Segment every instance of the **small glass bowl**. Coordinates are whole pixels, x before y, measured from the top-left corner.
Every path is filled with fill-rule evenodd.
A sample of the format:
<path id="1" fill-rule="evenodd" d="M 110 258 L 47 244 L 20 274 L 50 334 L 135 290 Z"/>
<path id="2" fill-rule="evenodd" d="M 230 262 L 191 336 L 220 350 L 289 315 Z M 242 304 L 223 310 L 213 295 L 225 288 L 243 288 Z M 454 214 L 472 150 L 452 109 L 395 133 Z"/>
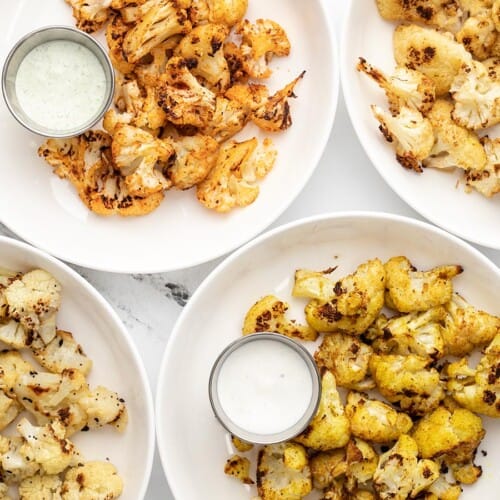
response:
<path id="1" fill-rule="evenodd" d="M 283 442 L 292 439 L 304 431 L 316 413 L 321 399 L 321 380 L 319 372 L 313 357 L 303 346 L 286 336 L 274 333 L 263 332 L 247 335 L 228 345 L 217 358 L 211 370 L 209 381 L 209 398 L 214 414 L 222 426 L 233 435 L 249 443 L 262 444 L 271 444 Z M 310 401 L 304 414 L 294 425 L 282 431 L 270 434 L 258 434 L 240 427 L 226 414 L 221 404 L 218 393 L 218 381 L 221 368 L 228 357 L 238 349 L 249 342 L 265 341 L 271 340 L 285 345 L 299 355 L 307 367 L 311 377 L 312 393 Z"/>
<path id="2" fill-rule="evenodd" d="M 115 79 L 113 66 L 104 48 L 91 36 L 75 28 L 67 26 L 47 26 L 27 34 L 16 43 L 9 53 L 4 64 L 2 74 L 2 93 L 8 109 L 17 121 L 28 130 L 41 136 L 60 138 L 76 136 L 86 131 L 96 124 L 103 116 L 112 103 L 114 94 Z M 33 121 L 22 109 L 18 101 L 15 84 L 17 72 L 21 63 L 28 53 L 36 47 L 44 43 L 55 40 L 65 40 L 81 44 L 92 52 L 98 59 L 105 73 L 106 85 L 106 93 L 99 111 L 85 123 L 73 129 L 61 130 L 48 129 Z"/>

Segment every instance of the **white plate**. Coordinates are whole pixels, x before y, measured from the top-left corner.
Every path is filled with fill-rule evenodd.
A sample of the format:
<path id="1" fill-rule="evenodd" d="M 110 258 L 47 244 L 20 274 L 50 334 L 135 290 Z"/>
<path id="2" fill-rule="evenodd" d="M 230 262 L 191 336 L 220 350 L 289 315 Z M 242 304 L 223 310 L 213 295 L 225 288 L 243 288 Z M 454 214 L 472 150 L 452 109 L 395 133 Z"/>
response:
<path id="1" fill-rule="evenodd" d="M 96 269 L 117 272 L 159 272 L 190 267 L 213 259 L 233 250 L 262 231 L 282 213 L 299 193 L 313 173 L 327 142 L 335 114 L 339 87 L 336 41 L 321 0 L 250 0 L 248 19 L 267 17 L 276 20 L 286 29 L 292 44 L 292 54 L 286 58 L 276 58 L 272 63 L 275 72 L 269 82 L 271 90 L 279 88 L 306 69 L 306 76 L 296 87 L 298 98 L 291 102 L 293 125 L 287 132 L 272 137 L 279 151 L 278 159 L 272 173 L 262 182 L 259 198 L 250 206 L 223 216 L 210 211 L 197 202 L 194 192 L 168 192 L 161 206 L 149 216 L 135 218 L 103 218 L 90 213 L 80 201 L 68 182 L 58 179 L 35 153 L 42 140 L 21 128 L 10 115 L 4 103 L 0 103 L 0 143 L 3 164 L 0 168 L 0 220 L 14 232 L 31 243 L 66 261 Z M 3 2 L 0 23 L 0 62 L 17 39 L 34 28 L 50 24 L 73 24 L 70 7 L 62 0 L 18 0 L 14 2 Z M 250 138 L 257 130 L 250 126 L 238 135 L 242 138 Z"/>
<path id="2" fill-rule="evenodd" d="M 387 110 L 387 104 L 384 92 L 365 75 L 357 72 L 355 68 L 360 55 L 375 66 L 390 73 L 395 69 L 392 39 L 394 28 L 397 24 L 385 21 L 379 16 L 375 0 L 351 0 L 345 21 L 342 37 L 341 64 L 342 85 L 347 107 L 355 130 L 365 151 L 380 174 L 388 184 L 402 199 L 423 216 L 447 230 L 465 239 L 491 248 L 500 249 L 500 195 L 488 200 L 477 192 L 468 194 L 464 192 L 464 183 L 457 185 L 459 177 L 458 173 L 448 173 L 429 168 L 420 175 L 404 169 L 396 160 L 393 148 L 387 143 L 378 129 L 378 123 L 371 113 L 370 104 L 378 104 Z"/>
<path id="3" fill-rule="evenodd" d="M 500 315 L 500 306 L 497 298 L 500 287 L 500 270 L 478 251 L 462 241 L 429 224 L 393 215 L 359 212 L 327 215 L 298 221 L 264 234 L 233 254 L 217 267 L 198 289 L 182 313 L 170 337 L 161 368 L 156 400 L 157 442 L 166 476 L 176 500 L 195 500 L 206 498 L 221 500 L 250 499 L 256 492 L 223 474 L 223 466 L 230 453 L 228 436 L 212 414 L 208 396 L 208 380 L 211 367 L 221 350 L 240 336 L 244 316 L 250 306 L 260 297 L 271 293 L 291 303 L 291 317 L 303 318 L 304 301 L 290 298 L 294 272 L 297 268 L 324 269 L 337 264 L 336 277 L 352 272 L 361 262 L 374 257 L 385 259 L 395 255 L 406 255 L 417 267 L 422 268 L 448 263 L 460 263 L 466 271 L 455 280 L 455 288 L 474 304 Z M 495 467 L 500 461 L 500 450 L 496 443 L 500 437 L 499 424 L 484 418 L 487 434 L 480 448 L 488 450 L 487 458 L 478 453 L 477 462 L 483 465 L 484 475 L 478 483 L 464 492 L 462 499 L 495 498 L 500 486 L 500 479 Z"/>
<path id="4" fill-rule="evenodd" d="M 119 393 L 126 401 L 129 417 L 129 422 L 125 431 L 121 434 L 109 426 L 98 430 L 75 434 L 71 439 L 80 449 L 86 461 L 107 459 L 116 466 L 124 482 L 124 491 L 121 500 L 139 500 L 144 498 L 151 473 L 154 449 L 154 422 L 152 398 L 146 374 L 138 354 L 125 328 L 111 307 L 92 286 L 66 265 L 38 250 L 10 238 L 0 237 L 0 267 L 23 271 L 41 267 L 51 273 L 62 284 L 62 302 L 58 317 L 57 327 L 71 332 L 94 364 L 88 379 L 90 386 L 103 385 Z"/>

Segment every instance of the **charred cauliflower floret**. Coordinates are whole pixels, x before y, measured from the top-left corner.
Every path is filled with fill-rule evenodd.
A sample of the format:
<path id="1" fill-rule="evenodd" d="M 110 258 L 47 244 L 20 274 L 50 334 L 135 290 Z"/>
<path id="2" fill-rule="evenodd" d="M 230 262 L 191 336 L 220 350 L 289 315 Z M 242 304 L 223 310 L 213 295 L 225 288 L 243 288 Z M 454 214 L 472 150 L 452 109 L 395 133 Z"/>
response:
<path id="1" fill-rule="evenodd" d="M 471 462 L 464 464 L 450 464 L 454 479 L 460 483 L 465 484 L 473 484 L 481 477 L 482 473 L 482 466 L 477 466 Z"/>
<path id="2" fill-rule="evenodd" d="M 372 66 L 363 58 L 359 58 L 357 69 L 372 78 L 385 92 L 389 103 L 390 114 L 397 115 L 404 106 L 418 111 L 425 116 L 431 108 L 435 100 L 435 87 L 433 82 L 426 76 L 420 72 L 403 67 L 398 67 L 391 76 L 387 76 L 380 70 Z"/>
<path id="3" fill-rule="evenodd" d="M 332 333 L 324 336 L 322 343 L 314 355 L 316 363 L 319 368 L 325 368 L 331 371 L 335 375 L 336 381 L 338 386 L 343 387 L 367 390 L 373 388 L 374 384 L 371 379 L 367 379 L 368 371 L 368 363 L 373 350 L 370 346 L 362 342 L 357 338 L 346 334 L 338 333 Z"/>
<path id="4" fill-rule="evenodd" d="M 26 454 L 24 449 L 21 448 L 24 446 L 24 439 L 18 436 L 8 437 L 0 437 L 0 469 L 2 472 L 2 479 L 6 484 L 18 483 L 24 479 L 32 476 L 40 470 L 40 465 L 32 459 L 31 454 Z"/>
<path id="5" fill-rule="evenodd" d="M 56 475 L 45 475 L 38 474 L 25 479 L 19 484 L 19 496 L 20 500 L 62 500 L 61 492 L 62 480 Z"/>
<path id="6" fill-rule="evenodd" d="M 417 70 L 429 77 L 434 83 L 436 87 L 436 96 L 442 96 L 447 94 L 455 77 L 463 65 L 471 62 L 472 56 L 462 45 L 454 40 L 452 35 L 448 35 L 428 28 L 424 28 L 416 25 L 399 25 L 394 32 L 394 56 L 398 66 L 405 66 L 410 69 Z"/>
<path id="7" fill-rule="evenodd" d="M 9 308 L 9 316 L 20 323 L 27 331 L 39 336 L 45 344 L 51 341 L 56 334 L 55 317 L 60 305 L 61 297 L 60 298 L 61 287 L 57 280 L 49 273 L 40 269 L 35 270 L 25 273 L 21 279 L 15 281 L 4 290 L 4 296 Z"/>
<path id="8" fill-rule="evenodd" d="M 374 487 L 381 500 L 389 499 L 398 500 L 405 500 L 408 498 L 414 498 L 438 479 L 440 473 L 438 464 L 428 459 L 418 459 L 418 448 L 416 443 L 410 436 L 403 434 L 399 438 L 395 445 L 388 451 L 380 456 L 379 463 L 374 475 Z"/>
<path id="9" fill-rule="evenodd" d="M 253 449 L 254 445 L 251 443 L 244 441 L 236 436 L 232 435 L 231 436 L 231 442 L 236 449 L 238 451 L 244 453 L 249 451 Z"/>
<path id="10" fill-rule="evenodd" d="M 8 426 L 22 411 L 22 407 L 17 401 L 17 400 L 7 396 L 7 395 L 4 391 L 0 390 L 0 430 L 2 430 Z"/>
<path id="11" fill-rule="evenodd" d="M 396 157 L 397 161 L 405 168 L 418 172 L 422 172 L 421 162 L 430 155 L 434 142 L 434 135 L 432 126 L 429 120 L 418 111 L 405 106 L 401 107 L 398 114 L 395 117 L 378 106 L 372 104 L 371 108 L 375 117 L 380 124 L 379 129 L 387 141 L 395 144 Z"/>
<path id="12" fill-rule="evenodd" d="M 465 20 L 459 31 L 456 34 L 457 41 L 463 44 L 466 49 L 478 60 L 483 60 L 489 57 L 498 35 L 491 15 L 491 11 L 485 11 Z"/>
<path id="13" fill-rule="evenodd" d="M 272 168 L 276 159 L 276 152 L 270 140 L 266 138 L 260 146 L 256 138 L 251 139 L 243 142 L 231 141 L 224 143 L 220 149 L 216 165 L 211 171 L 205 180 L 197 185 L 197 198 L 204 206 L 219 212 L 227 212 L 236 207 L 246 206 L 254 202 L 260 192 L 256 181 L 265 177 Z"/>
<path id="14" fill-rule="evenodd" d="M 73 9 L 73 14 L 78 28 L 88 33 L 92 33 L 100 29 L 106 22 L 111 12 L 109 8 L 112 0 L 65 0 Z"/>
<path id="15" fill-rule="evenodd" d="M 470 169 L 465 172 L 465 177 L 467 189 L 475 189 L 484 196 L 491 197 L 500 192 L 500 138 L 491 139 L 484 137 L 480 140 L 483 145 L 487 160 L 486 165 L 482 170 L 475 167 Z"/>
<path id="16" fill-rule="evenodd" d="M 434 131 L 435 141 L 429 156 L 423 162 L 426 167 L 441 168 L 452 168 L 457 167 L 463 169 L 467 169 L 474 168 L 480 170 L 486 165 L 486 154 L 477 135 L 473 132 L 462 126 L 457 124 L 452 118 L 453 106 L 451 102 L 439 98 L 434 104 L 428 116 Z"/>
<path id="17" fill-rule="evenodd" d="M 377 317 L 383 306 L 383 298 L 385 286 L 385 273 L 383 265 L 379 259 L 372 259 L 358 266 L 355 272 L 337 281 L 330 280 L 324 273 L 302 270 L 296 271 L 293 292 L 293 296 L 311 298 L 305 309 L 307 321 L 314 330 L 326 332 L 341 331 L 349 334 L 358 335 L 364 332 Z"/>
<path id="18" fill-rule="evenodd" d="M 348 395 L 345 411 L 350 423 L 350 427 L 352 435 L 368 441 L 379 443 L 386 443 L 392 441 L 397 440 L 401 434 L 407 434 L 412 427 L 413 423 L 411 419 L 407 414 L 397 411 L 387 404 L 381 401 L 370 399 L 367 394 L 351 391 Z"/>
<path id="19" fill-rule="evenodd" d="M 344 415 L 344 409 L 338 392 L 336 386 L 335 376 L 329 371 L 325 370 L 322 379 L 322 387 L 321 398 L 317 412 L 304 432 L 297 436 L 294 440 L 309 448 L 316 450 L 323 451 L 342 447 L 346 445 L 349 440 L 350 435 L 348 418 Z"/>
<path id="20" fill-rule="evenodd" d="M 230 75 L 228 65 L 224 55 L 223 44 L 229 33 L 227 26 L 214 24 L 205 24 L 196 27 L 182 39 L 175 50 L 175 54 L 189 61 L 190 69 L 195 76 L 201 79 L 204 84 L 214 91 L 223 92 L 229 87 L 230 81 Z"/>
<path id="21" fill-rule="evenodd" d="M 121 432 L 125 429 L 128 421 L 128 415 L 124 400 L 116 393 L 102 386 L 98 386 L 93 390 L 79 399 L 78 403 L 85 412 L 87 416 L 87 426 L 91 429 L 99 428 L 107 424 L 111 425 Z"/>
<path id="22" fill-rule="evenodd" d="M 132 72 L 135 66 L 133 63 L 128 62 L 123 51 L 123 43 L 125 36 L 131 27 L 126 24 L 120 14 L 116 13 L 112 17 L 106 28 L 106 40 L 108 47 L 108 53 L 111 61 L 115 69 L 116 69 L 121 73 L 125 75 Z"/>
<path id="23" fill-rule="evenodd" d="M 453 81 L 450 92 L 455 102 L 455 106 L 452 115 L 454 121 L 460 125 L 472 129 L 480 129 L 492 126 L 500 122 L 500 84 L 490 77 L 488 69 L 481 63 L 477 61 L 472 61 L 469 65 L 462 68 Z"/>
<path id="24" fill-rule="evenodd" d="M 299 500 L 308 495 L 312 490 L 311 478 L 306 450 L 300 445 L 293 443 L 282 443 L 263 446 L 258 455 L 257 474 L 257 484 L 259 496 L 263 500 Z"/>
<path id="25" fill-rule="evenodd" d="M 346 477 L 346 488 L 350 491 L 354 491 L 360 486 L 366 486 L 368 482 L 372 480 L 374 474 L 378 464 L 379 456 L 370 444 L 358 438 L 351 438 L 346 448 L 346 460 L 347 464 Z"/>
<path id="26" fill-rule="evenodd" d="M 101 462 L 93 461 L 71 468 L 66 472 L 62 488 L 62 500 L 94 500 L 99 499 L 112 500 L 119 497 L 123 490 L 123 482 L 114 466 L 108 462 Z"/>
<path id="27" fill-rule="evenodd" d="M 245 317 L 242 331 L 244 335 L 260 332 L 270 332 L 279 333 L 286 336 L 307 341 L 315 341 L 318 335 L 316 331 L 307 325 L 298 324 L 295 320 L 288 319 L 286 315 L 289 305 L 271 294 L 260 299 L 250 308 Z"/>
<path id="28" fill-rule="evenodd" d="M 453 292 L 452 278 L 463 272 L 463 268 L 458 265 L 439 266 L 427 271 L 418 271 L 406 257 L 398 256 L 390 259 L 384 264 L 386 275 L 386 285 L 385 304 L 392 309 L 403 312 L 425 311 L 429 309 L 449 302 Z"/>
<path id="29" fill-rule="evenodd" d="M 312 456 L 309 461 L 312 479 L 313 487 L 317 489 L 323 489 L 332 485 L 335 479 L 345 474 L 347 470 L 346 451 L 343 447 L 339 449 L 333 450 L 318 453 Z"/>
<path id="30" fill-rule="evenodd" d="M 254 481 L 250 477 L 250 462 L 248 458 L 237 455 L 232 455 L 226 462 L 224 469 L 225 474 L 233 477 L 245 484 L 254 484 Z"/>
<path id="31" fill-rule="evenodd" d="M 398 403 L 402 410 L 412 415 L 422 415 L 435 409 L 444 397 L 444 390 L 437 370 L 429 367 L 432 361 L 412 354 L 407 356 L 395 355 L 381 355 L 373 354 L 369 364 L 371 372 L 380 393 L 389 401 L 393 403 Z"/>
<path id="32" fill-rule="evenodd" d="M 143 4 L 147 7 L 143 15 L 133 27 L 126 34 L 123 41 L 123 50 L 126 60 L 131 63 L 136 63 L 144 56 L 148 54 L 151 50 L 172 36 L 179 34 L 185 34 L 189 32 L 192 27 L 187 14 L 186 9 L 182 7 L 182 2 L 178 0 L 159 0 Z"/>
<path id="33" fill-rule="evenodd" d="M 242 20 L 248 8 L 248 0 L 206 0 L 208 8 L 208 20 L 213 23 L 217 23 L 224 24 L 230 28 Z"/>
<path id="34" fill-rule="evenodd" d="M 240 104 L 246 109 L 253 112 L 265 105 L 265 104 L 269 97 L 268 88 L 264 85 L 253 83 L 243 84 L 239 83 L 231 86 L 225 93 L 225 97 Z"/>
<path id="35" fill-rule="evenodd" d="M 446 350 L 447 353 L 458 357 L 463 356 L 469 353 L 476 347 L 484 345 L 490 342 L 500 331 L 500 318 L 477 309 L 471 305 L 462 297 L 458 293 L 454 293 L 451 300 L 446 306 L 447 314 L 445 323 L 445 327 L 442 332 Z"/>
<path id="36" fill-rule="evenodd" d="M 428 357 L 436 360 L 442 358 L 445 354 L 445 347 L 443 338 L 444 334 L 443 332 L 444 328 L 442 324 L 447 315 L 445 310 L 441 305 L 423 312 L 417 312 L 392 318 L 384 325 L 380 337 L 373 342 L 373 347 L 376 352 L 387 354 L 398 354 L 402 355 L 415 354 L 424 357 Z"/>
<path id="37" fill-rule="evenodd" d="M 470 462 L 474 457 L 475 451 L 485 434 L 480 417 L 465 408 L 458 408 L 451 411 L 443 407 L 439 407 L 432 412 L 426 415 L 416 423 L 411 435 L 417 444 L 421 457 L 434 459 L 443 458 L 446 462 L 457 463 Z"/>
<path id="38" fill-rule="evenodd" d="M 34 370 L 33 366 L 25 360 L 23 358 L 19 352 L 14 350 L 4 350 L 0 352 L 0 389 L 9 395 L 13 395 L 13 392 L 18 380 L 21 376 Z"/>

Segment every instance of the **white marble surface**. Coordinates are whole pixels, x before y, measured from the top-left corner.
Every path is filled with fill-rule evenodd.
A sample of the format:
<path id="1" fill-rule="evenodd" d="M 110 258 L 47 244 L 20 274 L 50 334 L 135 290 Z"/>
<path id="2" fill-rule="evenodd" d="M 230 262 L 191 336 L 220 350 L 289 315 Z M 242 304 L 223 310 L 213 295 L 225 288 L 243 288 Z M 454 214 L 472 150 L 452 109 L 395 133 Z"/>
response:
<path id="1" fill-rule="evenodd" d="M 184 271 L 151 275 L 123 275 L 103 273 L 76 267 L 79 272 L 102 293 L 117 311 L 131 334 L 141 355 L 150 379 L 153 395 L 156 388 L 156 381 L 163 351 L 175 321 L 189 297 L 208 274 L 222 259 Z M 315 174 L 302 193 L 272 227 L 310 215 L 332 211 L 353 210 L 385 211 L 422 219 L 394 194 L 370 164 L 353 131 L 341 96 L 335 124 L 326 150 Z M 159 460 L 156 456 L 149 489 L 146 498 L 150 500 L 172 500 Z M 339 41 L 346 4 L 345 0 L 325 0 L 335 25 Z M 500 251 L 478 248 L 494 262 L 500 266 Z M 4 227 L 0 225 L 0 233 L 16 237 Z"/>

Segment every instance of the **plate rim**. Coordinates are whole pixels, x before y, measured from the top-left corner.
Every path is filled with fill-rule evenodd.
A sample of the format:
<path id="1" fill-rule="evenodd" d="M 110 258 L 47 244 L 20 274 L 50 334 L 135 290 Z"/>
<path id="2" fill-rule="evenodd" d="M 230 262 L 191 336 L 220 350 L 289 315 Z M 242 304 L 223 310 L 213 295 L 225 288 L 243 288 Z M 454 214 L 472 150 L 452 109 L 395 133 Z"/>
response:
<path id="1" fill-rule="evenodd" d="M 34 256 L 42 260 L 48 262 L 63 274 L 65 274 L 76 281 L 78 285 L 91 295 L 92 299 L 96 300 L 105 311 L 111 321 L 115 326 L 119 332 L 131 355 L 138 369 L 138 374 L 144 389 L 144 394 L 146 405 L 144 414 L 142 416 L 145 418 L 147 426 L 147 459 L 145 465 L 145 475 L 140 488 L 140 500 L 144 499 L 148 488 L 152 472 L 156 442 L 156 437 L 154 415 L 154 406 L 151 386 L 142 360 L 129 332 L 114 309 L 106 299 L 101 295 L 99 291 L 82 276 L 65 263 L 44 251 L 37 248 L 26 243 L 15 239 L 8 236 L 0 235 L 0 251 L 5 246 L 19 250 L 23 254 L 32 257 Z"/>

